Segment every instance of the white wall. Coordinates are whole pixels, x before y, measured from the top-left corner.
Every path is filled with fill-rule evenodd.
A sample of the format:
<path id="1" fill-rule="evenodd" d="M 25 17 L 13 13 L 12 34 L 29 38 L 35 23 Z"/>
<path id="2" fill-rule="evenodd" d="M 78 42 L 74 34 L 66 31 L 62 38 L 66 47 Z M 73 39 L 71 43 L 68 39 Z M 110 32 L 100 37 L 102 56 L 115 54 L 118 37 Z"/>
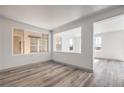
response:
<path id="1" fill-rule="evenodd" d="M 3 59 L 2 54 L 3 53 L 2 46 L 2 31 L 0 31 L 0 69 L 2 65 L 2 57 Z M 0 29 L 2 26 L 3 25 L 0 25 Z"/>
<path id="2" fill-rule="evenodd" d="M 124 48 L 122 44 L 123 44 L 123 42 L 122 38 L 124 35 L 124 30 L 122 31 L 117 31 L 109 32 L 101 33 L 94 36 L 98 36 L 102 37 L 102 50 L 100 51 L 94 51 L 94 55 L 95 57 L 104 58 L 115 59 L 119 60 L 123 60 L 123 56 L 124 58 L 123 53 Z"/>
<path id="3" fill-rule="evenodd" d="M 46 61 L 51 59 L 51 49 L 49 46 L 50 51 L 49 53 L 35 54 L 28 54 L 24 55 L 12 56 L 12 29 L 15 28 L 24 29 L 30 31 L 46 31 L 46 30 L 35 27 L 25 24 L 14 21 L 8 19 L 2 18 L 0 18 L 0 34 L 1 34 L 0 36 L 2 35 L 2 37 L 0 37 L 0 40 L 1 41 L 0 46 L 0 51 L 2 48 L 2 59 L 0 59 L 0 70 L 3 69 L 9 68 L 22 65 L 29 64 L 37 62 L 41 62 Z M 49 31 L 46 32 L 50 33 Z M 52 43 L 48 44 L 51 45 L 51 44 Z M 51 37 L 50 38 L 51 40 Z"/>
<path id="4" fill-rule="evenodd" d="M 4 43 L 3 36 L 4 38 L 3 34 L 4 32 L 2 28 L 3 26 L 3 24 L 1 24 L 0 27 L 1 28 L 0 31 L 0 68 L 3 68 L 4 60 L 4 44 L 3 46 Z M 1 21 L 1 20 L 0 19 L 0 21 Z"/>
<path id="5" fill-rule="evenodd" d="M 122 50 L 121 49 L 122 54 L 122 58 L 124 62 L 124 29 L 121 35 L 122 39 L 121 45 L 122 44 L 121 48 Z"/>
<path id="6" fill-rule="evenodd" d="M 124 13 L 124 6 L 120 6 L 122 7 L 116 9 L 110 10 L 104 10 L 103 12 L 95 13 L 91 16 L 87 16 L 87 17 L 76 20 L 59 27 L 53 30 L 54 32 L 55 33 L 60 32 L 74 28 L 80 26 L 82 27 L 82 52 L 81 54 L 71 53 L 59 53 L 53 52 L 52 58 L 57 61 L 61 61 L 60 62 L 68 64 L 77 66 L 82 68 L 86 68 L 92 70 L 93 70 L 93 23 L 97 21 L 98 21 L 111 17 L 122 14 Z"/>

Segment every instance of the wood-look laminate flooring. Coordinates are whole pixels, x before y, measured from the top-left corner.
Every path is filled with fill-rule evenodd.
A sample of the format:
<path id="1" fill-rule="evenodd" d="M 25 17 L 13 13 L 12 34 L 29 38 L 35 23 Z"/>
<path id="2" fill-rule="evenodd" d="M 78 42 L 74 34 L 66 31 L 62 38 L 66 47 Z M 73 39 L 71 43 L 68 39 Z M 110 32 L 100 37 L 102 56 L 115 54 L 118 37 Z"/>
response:
<path id="1" fill-rule="evenodd" d="M 118 62 L 103 60 L 96 60 L 94 63 L 94 73 L 89 73 L 85 71 L 71 67 L 60 64 L 59 63 L 49 62 L 40 63 L 27 66 L 19 67 L 8 71 L 2 72 L 0 72 L 0 86 L 3 87 L 108 87 L 115 86 L 117 87 L 124 86 L 124 63 L 122 62 Z"/>

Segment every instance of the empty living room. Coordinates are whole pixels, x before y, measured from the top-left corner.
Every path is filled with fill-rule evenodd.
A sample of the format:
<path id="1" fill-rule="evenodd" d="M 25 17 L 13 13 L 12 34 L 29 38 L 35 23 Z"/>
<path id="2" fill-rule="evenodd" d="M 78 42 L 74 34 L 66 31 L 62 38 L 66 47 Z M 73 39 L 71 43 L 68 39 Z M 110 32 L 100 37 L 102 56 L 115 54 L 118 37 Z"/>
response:
<path id="1" fill-rule="evenodd" d="M 0 87 L 124 87 L 124 5 L 0 5 Z"/>

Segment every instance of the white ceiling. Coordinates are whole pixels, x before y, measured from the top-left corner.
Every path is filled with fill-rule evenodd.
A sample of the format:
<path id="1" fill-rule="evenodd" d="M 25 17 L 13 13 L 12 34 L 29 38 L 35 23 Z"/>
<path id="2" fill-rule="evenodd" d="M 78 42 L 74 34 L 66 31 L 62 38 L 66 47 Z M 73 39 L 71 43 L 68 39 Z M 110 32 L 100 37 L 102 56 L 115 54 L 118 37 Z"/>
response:
<path id="1" fill-rule="evenodd" d="M 4 5 L 3 7 L 1 4 L 0 9 L 0 15 L 14 20 L 22 22 L 28 24 L 36 26 L 42 28 L 49 29 L 53 29 L 59 26 L 67 23 L 77 19 L 93 13 L 99 11 L 100 11 L 106 8 L 108 8 L 111 6 L 103 6 L 99 5 L 101 6 L 91 5 L 69 5 L 65 6 L 67 5 L 60 6 L 62 5 L 58 6 L 60 5 L 55 6 L 41 5 L 40 6 L 32 5 L 26 6 L 28 5 L 18 6 L 20 5 L 12 6 Z"/>
<path id="2" fill-rule="evenodd" d="M 94 23 L 94 32 L 95 34 L 108 32 L 119 31 L 124 31 L 124 15 L 120 15 L 118 16 L 112 17 L 98 22 Z"/>

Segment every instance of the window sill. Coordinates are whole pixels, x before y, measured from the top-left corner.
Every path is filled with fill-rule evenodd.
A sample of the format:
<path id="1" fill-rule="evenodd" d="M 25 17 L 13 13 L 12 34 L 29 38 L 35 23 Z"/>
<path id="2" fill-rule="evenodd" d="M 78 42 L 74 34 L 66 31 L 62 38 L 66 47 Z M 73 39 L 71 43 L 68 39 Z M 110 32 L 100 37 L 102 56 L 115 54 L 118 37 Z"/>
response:
<path id="1" fill-rule="evenodd" d="M 12 54 L 12 56 L 22 56 L 33 55 L 37 55 L 46 54 L 50 52 L 43 52 L 41 53 L 36 53 L 24 54 Z"/>
<path id="2" fill-rule="evenodd" d="M 94 52 L 102 52 L 102 50 L 94 50 Z"/>
<path id="3" fill-rule="evenodd" d="M 52 51 L 55 53 L 63 53 L 74 54 L 81 54 L 81 52 L 70 52 L 58 51 Z"/>

